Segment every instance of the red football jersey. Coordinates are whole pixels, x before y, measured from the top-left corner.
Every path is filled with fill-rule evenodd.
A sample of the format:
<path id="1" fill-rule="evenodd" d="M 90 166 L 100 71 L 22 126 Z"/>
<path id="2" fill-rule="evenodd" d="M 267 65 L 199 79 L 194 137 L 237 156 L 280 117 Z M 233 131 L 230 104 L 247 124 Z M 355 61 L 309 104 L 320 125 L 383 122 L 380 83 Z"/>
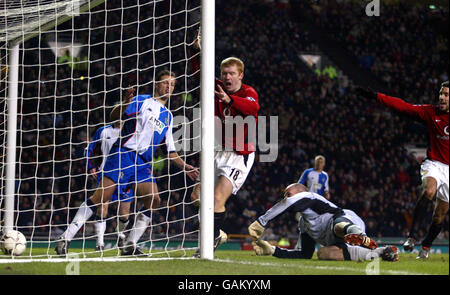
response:
<path id="1" fill-rule="evenodd" d="M 215 101 L 215 116 L 219 118 L 221 123 L 222 137 L 222 146 L 224 150 L 230 150 L 231 148 L 237 153 L 243 155 L 248 155 L 256 150 L 256 142 L 254 142 L 256 135 L 257 114 L 259 109 L 258 99 L 258 95 L 254 88 L 248 85 L 242 84 L 241 88 L 236 92 L 229 95 L 232 101 L 228 104 L 220 100 L 216 96 Z M 233 120 L 234 124 L 240 120 L 236 120 L 239 115 L 244 120 L 240 122 L 248 122 L 252 124 L 244 124 L 243 130 L 237 130 L 235 125 L 233 128 L 233 134 L 226 134 L 226 120 Z M 223 89 L 223 84 L 221 80 L 216 80 L 216 83 L 221 84 Z M 253 132 L 254 136 L 249 136 L 249 130 Z"/>
<path id="2" fill-rule="evenodd" d="M 439 110 L 439 107 L 431 105 L 416 105 L 407 103 L 398 98 L 392 97 L 379 93 L 378 94 L 378 101 L 379 101 L 386 106 L 399 112 L 409 115 L 426 123 L 429 136 L 429 145 L 427 151 L 427 158 L 441 162 L 448 165 L 449 163 L 449 113 L 443 112 Z"/>

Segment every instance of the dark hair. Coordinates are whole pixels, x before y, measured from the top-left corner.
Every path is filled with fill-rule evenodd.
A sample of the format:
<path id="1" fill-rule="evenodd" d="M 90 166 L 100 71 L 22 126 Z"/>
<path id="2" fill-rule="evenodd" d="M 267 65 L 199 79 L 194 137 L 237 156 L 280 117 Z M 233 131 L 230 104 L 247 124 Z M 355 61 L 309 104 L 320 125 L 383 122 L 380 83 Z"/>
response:
<path id="1" fill-rule="evenodd" d="M 175 73 L 171 71 L 167 70 L 161 70 L 161 71 L 157 73 L 156 80 L 157 81 L 161 81 L 161 78 L 166 75 L 173 77 L 176 77 Z"/>
<path id="2" fill-rule="evenodd" d="M 445 81 L 447 82 L 443 82 L 441 85 L 441 87 L 445 87 L 449 88 L 449 81 Z"/>

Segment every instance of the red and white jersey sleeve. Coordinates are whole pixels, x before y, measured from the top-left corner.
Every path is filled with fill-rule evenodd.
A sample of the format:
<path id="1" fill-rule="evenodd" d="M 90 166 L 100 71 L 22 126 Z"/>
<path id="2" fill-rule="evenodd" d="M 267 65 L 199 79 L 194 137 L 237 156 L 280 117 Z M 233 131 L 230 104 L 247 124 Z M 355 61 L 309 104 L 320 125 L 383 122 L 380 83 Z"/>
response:
<path id="1" fill-rule="evenodd" d="M 226 150 L 230 145 L 237 154 L 248 155 L 256 150 L 256 144 L 254 136 L 249 136 L 249 132 L 253 135 L 256 134 L 257 117 L 259 108 L 260 108 L 258 101 L 258 95 L 254 88 L 243 83 L 241 89 L 236 92 L 229 95 L 232 101 L 228 104 L 216 98 L 215 99 L 215 115 L 220 118 L 222 129 L 222 145 Z M 244 119 L 250 117 L 253 119 L 251 124 L 245 124 L 242 132 L 238 132 L 234 131 L 232 136 L 225 133 L 226 117 L 234 118 L 239 116 Z"/>
<path id="2" fill-rule="evenodd" d="M 449 165 L 449 113 L 440 111 L 437 106 L 429 105 L 422 105 L 410 104 L 398 98 L 392 97 L 379 93 L 378 94 L 378 101 L 384 105 L 398 112 L 411 116 L 416 119 L 426 123 L 429 137 L 429 144 L 427 152 L 427 158 Z"/>

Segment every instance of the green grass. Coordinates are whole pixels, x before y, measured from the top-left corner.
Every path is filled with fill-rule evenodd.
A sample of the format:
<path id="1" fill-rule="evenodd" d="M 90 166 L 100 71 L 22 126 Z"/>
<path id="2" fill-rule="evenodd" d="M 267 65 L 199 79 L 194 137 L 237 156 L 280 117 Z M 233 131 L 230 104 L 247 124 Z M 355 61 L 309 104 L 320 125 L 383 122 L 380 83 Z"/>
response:
<path id="1" fill-rule="evenodd" d="M 79 271 L 81 275 L 366 275 L 366 267 L 374 271 L 378 269 L 380 275 L 449 275 L 449 254 L 435 254 L 425 261 L 416 261 L 416 254 L 401 253 L 399 262 L 391 262 L 379 261 L 379 264 L 372 262 L 333 261 L 319 261 L 315 255 L 312 260 L 286 259 L 281 259 L 270 256 L 258 257 L 251 251 L 234 251 L 218 250 L 215 254 L 215 261 L 196 259 L 184 259 L 166 260 L 148 259 L 144 261 L 129 261 L 111 262 L 99 261 L 79 262 Z M 0 274 L 53 275 L 66 275 L 66 268 L 73 269 L 75 263 L 68 261 L 56 263 L 41 262 L 21 263 L 0 263 Z M 193 251 L 180 251 L 172 253 L 171 257 L 191 257 Z M 47 249 L 34 249 L 33 253 L 45 254 Z M 106 252 L 106 256 L 116 256 L 116 250 Z M 99 257 L 98 253 L 87 254 L 87 257 Z M 71 249 L 71 253 L 76 253 L 78 249 Z M 167 257 L 167 255 L 157 255 L 153 257 Z"/>

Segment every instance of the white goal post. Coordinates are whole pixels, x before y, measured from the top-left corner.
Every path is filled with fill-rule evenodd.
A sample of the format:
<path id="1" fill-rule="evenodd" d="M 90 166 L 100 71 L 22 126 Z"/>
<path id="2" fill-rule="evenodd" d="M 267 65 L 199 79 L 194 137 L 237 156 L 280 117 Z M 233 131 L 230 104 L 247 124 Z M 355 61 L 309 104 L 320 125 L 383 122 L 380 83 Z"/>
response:
<path id="1" fill-rule="evenodd" d="M 214 125 L 214 111 L 215 43 L 215 2 L 206 0 L 130 0 L 15 0 L 0 3 L 0 154 L 0 233 L 19 229 L 26 237 L 29 245 L 23 256 L 11 258 L 0 252 L 0 261 L 62 261 L 54 250 L 57 240 L 72 221 L 77 210 L 96 190 L 97 184 L 88 167 L 99 166 L 101 155 L 91 155 L 88 148 L 99 128 L 107 128 L 115 122 L 109 122 L 109 113 L 130 88 L 135 88 L 137 95 L 154 95 L 157 75 L 163 69 L 176 74 L 175 91 L 166 106 L 173 114 L 173 134 L 176 151 L 186 163 L 200 168 L 201 184 L 200 209 L 196 208 L 190 195 L 196 183 L 188 178 L 184 171 L 171 163 L 164 141 L 157 144 L 151 166 L 161 199 L 161 207 L 151 209 L 151 221 L 138 244 L 148 256 L 142 258 L 191 258 L 194 251 L 200 246 L 200 258 L 213 259 Z M 120 259 L 118 231 L 120 218 L 129 217 L 130 222 L 123 232 L 128 233 L 142 204 L 142 199 L 134 194 L 129 216 L 121 211 L 122 200 L 109 202 L 107 215 L 100 220 L 106 224 L 103 230 L 104 249 L 94 249 L 99 240 L 97 224 L 100 218 L 95 213 L 73 238 L 67 259 L 73 254 L 77 259 L 115 261 Z M 192 49 L 199 27 L 202 35 L 202 54 Z"/>

